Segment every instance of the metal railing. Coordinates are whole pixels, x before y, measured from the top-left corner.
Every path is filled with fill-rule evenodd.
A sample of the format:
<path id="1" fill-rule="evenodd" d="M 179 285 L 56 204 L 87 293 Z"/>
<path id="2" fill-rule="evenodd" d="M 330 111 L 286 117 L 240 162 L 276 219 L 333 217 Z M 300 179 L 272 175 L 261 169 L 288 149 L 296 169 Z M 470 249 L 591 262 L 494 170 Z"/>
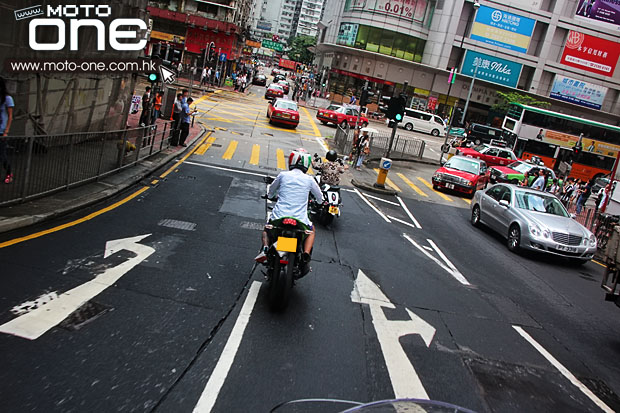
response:
<path id="1" fill-rule="evenodd" d="M 397 134 L 394 139 L 389 156 L 394 159 L 403 160 L 411 160 L 422 159 L 425 148 L 425 143 L 423 140 L 407 136 Z M 376 158 L 385 156 L 388 151 L 390 137 L 390 133 L 370 133 L 370 158 Z M 353 129 L 343 128 L 338 126 L 334 138 L 335 146 L 339 153 L 348 154 L 352 152 L 353 144 Z"/>
<path id="2" fill-rule="evenodd" d="M 5 174 L 0 175 L 0 206 L 18 203 L 91 182 L 134 165 L 140 161 L 162 151 L 170 146 L 171 121 L 164 121 L 150 126 L 106 132 L 90 132 L 69 134 L 22 137 L 5 137 L 0 144 L 5 146 L 7 158 L 13 177 L 13 183 L 4 184 Z"/>

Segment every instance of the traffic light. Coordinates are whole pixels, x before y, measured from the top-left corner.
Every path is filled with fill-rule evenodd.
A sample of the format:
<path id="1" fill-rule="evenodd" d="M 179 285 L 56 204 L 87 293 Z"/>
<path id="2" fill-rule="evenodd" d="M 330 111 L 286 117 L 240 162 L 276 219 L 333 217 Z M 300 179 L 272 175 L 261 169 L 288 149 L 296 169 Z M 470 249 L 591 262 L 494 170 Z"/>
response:
<path id="1" fill-rule="evenodd" d="M 157 82 L 159 78 L 159 74 L 156 72 L 152 73 L 149 73 L 148 75 L 148 79 L 152 84 Z"/>
<path id="2" fill-rule="evenodd" d="M 573 152 L 575 155 L 579 155 L 582 150 L 582 146 L 580 142 L 577 142 L 573 148 Z"/>
<path id="3" fill-rule="evenodd" d="M 161 56 L 161 43 L 154 43 L 152 46 L 151 54 L 151 58 L 160 58 Z"/>
<path id="4" fill-rule="evenodd" d="M 386 117 L 391 120 L 398 122 L 402 121 L 404 114 L 406 103 L 406 96 L 403 94 L 401 94 L 397 97 L 392 97 L 389 101 Z"/>
<path id="5" fill-rule="evenodd" d="M 215 43 L 213 42 L 211 42 L 208 49 L 207 61 L 213 61 L 216 57 L 215 47 Z"/>
<path id="6" fill-rule="evenodd" d="M 204 67 L 205 65 L 207 54 L 207 49 L 205 48 L 203 49 L 201 49 L 201 53 L 199 61 L 200 63 L 200 67 Z"/>
<path id="7" fill-rule="evenodd" d="M 372 92 L 369 86 L 367 87 L 362 88 L 361 96 L 360 97 L 360 107 L 365 107 L 368 103 L 370 99 L 374 96 L 374 92 Z"/>

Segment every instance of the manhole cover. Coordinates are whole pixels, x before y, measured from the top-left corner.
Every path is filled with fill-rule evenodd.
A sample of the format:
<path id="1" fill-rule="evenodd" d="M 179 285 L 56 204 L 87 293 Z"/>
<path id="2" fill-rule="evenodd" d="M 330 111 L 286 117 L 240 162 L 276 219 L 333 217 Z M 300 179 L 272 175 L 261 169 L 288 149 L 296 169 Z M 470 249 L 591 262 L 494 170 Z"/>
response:
<path id="1" fill-rule="evenodd" d="M 179 179 L 196 180 L 196 177 L 194 176 L 189 176 L 179 175 L 178 178 Z"/>
<path id="2" fill-rule="evenodd" d="M 194 231 L 196 227 L 197 224 L 189 222 L 182 221 L 171 219 L 165 219 L 160 221 L 159 221 L 158 225 L 160 226 L 177 229 L 185 230 L 190 231 Z"/>
<path id="3" fill-rule="evenodd" d="M 98 318 L 107 312 L 112 310 L 112 308 L 96 302 L 89 301 L 68 316 L 59 326 L 70 331 L 75 331 Z"/>

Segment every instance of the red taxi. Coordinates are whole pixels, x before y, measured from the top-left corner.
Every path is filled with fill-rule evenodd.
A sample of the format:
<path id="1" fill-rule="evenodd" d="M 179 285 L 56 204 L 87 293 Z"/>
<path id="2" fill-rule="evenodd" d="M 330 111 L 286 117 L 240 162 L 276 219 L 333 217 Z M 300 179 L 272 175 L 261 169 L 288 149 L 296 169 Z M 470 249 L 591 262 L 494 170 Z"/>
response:
<path id="1" fill-rule="evenodd" d="M 275 102 L 270 102 L 267 111 L 267 115 L 270 124 L 275 123 L 279 123 L 291 126 L 295 129 L 299 123 L 299 114 L 297 104 L 292 101 L 284 99 L 276 99 Z"/>
<path id="2" fill-rule="evenodd" d="M 289 94 L 290 88 L 289 82 L 285 80 L 280 80 L 276 83 L 282 87 L 284 91 L 284 94 Z"/>
<path id="3" fill-rule="evenodd" d="M 470 156 L 473 158 L 484 160 L 487 166 L 503 166 L 511 164 L 518 159 L 512 150 L 504 146 L 496 145 L 482 144 L 471 148 L 467 147 L 461 147 L 457 149 L 456 154 L 459 155 Z"/>
<path id="4" fill-rule="evenodd" d="M 483 189 L 487 186 L 489 177 L 486 173 L 487 169 L 486 163 L 482 160 L 463 156 L 455 155 L 449 159 L 446 163 L 433 174 L 432 179 L 433 188 L 436 189 L 442 188 L 452 190 L 473 196 L 477 190 Z"/>
<path id="5" fill-rule="evenodd" d="M 282 98 L 284 95 L 284 91 L 281 85 L 275 84 L 271 84 L 266 90 L 265 95 L 265 99 L 267 99 Z"/>
<path id="6" fill-rule="evenodd" d="M 348 125 L 354 126 L 357 119 L 358 113 L 357 109 L 343 106 L 341 105 L 335 105 L 331 104 L 325 109 L 319 109 L 316 116 L 319 121 L 324 124 L 332 123 L 344 127 Z M 361 116 L 359 122 L 362 127 L 366 127 L 368 124 L 368 118 Z"/>

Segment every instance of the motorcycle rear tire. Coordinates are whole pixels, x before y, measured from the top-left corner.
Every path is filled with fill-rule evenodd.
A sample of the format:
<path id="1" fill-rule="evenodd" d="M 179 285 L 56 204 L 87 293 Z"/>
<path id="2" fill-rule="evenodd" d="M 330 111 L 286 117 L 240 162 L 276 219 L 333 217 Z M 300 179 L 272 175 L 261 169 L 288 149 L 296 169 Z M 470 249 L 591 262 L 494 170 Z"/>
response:
<path id="1" fill-rule="evenodd" d="M 289 300 L 293 284 L 293 273 L 295 262 L 295 253 L 290 252 L 285 256 L 289 264 L 280 264 L 279 259 L 274 266 L 274 272 L 272 275 L 269 286 L 268 294 L 268 298 L 271 309 L 275 311 L 282 311 L 287 307 Z"/>
<path id="2" fill-rule="evenodd" d="M 323 217 L 323 224 L 326 225 L 330 225 L 333 221 L 335 216 L 329 213 L 325 213 Z"/>

